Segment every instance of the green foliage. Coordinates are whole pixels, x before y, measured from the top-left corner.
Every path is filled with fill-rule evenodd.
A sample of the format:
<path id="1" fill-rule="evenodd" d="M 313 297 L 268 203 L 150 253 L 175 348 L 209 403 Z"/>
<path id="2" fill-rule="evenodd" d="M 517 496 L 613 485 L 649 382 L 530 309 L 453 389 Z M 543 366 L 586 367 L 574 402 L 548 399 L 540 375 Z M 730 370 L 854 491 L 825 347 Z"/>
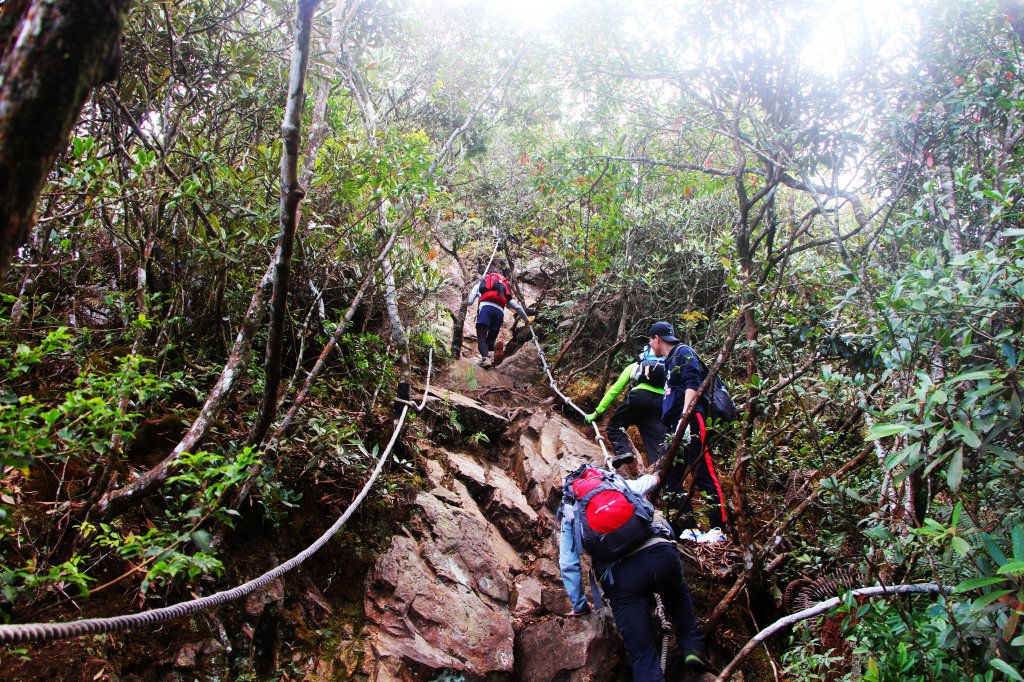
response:
<path id="1" fill-rule="evenodd" d="M 5 466 L 30 467 L 38 457 L 52 457 L 62 461 L 77 457 L 91 463 L 107 451 L 112 437 L 129 438 L 132 434 L 131 426 L 140 416 L 137 412 L 121 411 L 118 401 L 123 397 L 137 405 L 164 394 L 172 384 L 143 371 L 143 367 L 153 361 L 146 358 L 128 355 L 118 359 L 119 364 L 116 370 L 110 373 L 88 371 L 74 380 L 74 388 L 65 394 L 62 401 L 50 405 L 38 403 L 32 395 L 12 396 L 13 400 L 0 405 L 0 462 Z M 15 363 L 15 375 L 21 367 Z"/>
<path id="2" fill-rule="evenodd" d="M 359 334 L 347 333 L 340 339 L 339 348 L 342 355 L 342 363 L 345 370 L 342 376 L 341 389 L 347 392 L 355 392 L 366 391 L 370 387 L 391 383 L 394 377 L 395 358 L 389 353 L 381 337 L 375 334 Z"/>
<path id="3" fill-rule="evenodd" d="M 250 470 L 259 460 L 252 448 L 246 447 L 233 456 L 209 452 L 183 453 L 175 474 L 168 480 L 169 490 L 165 497 L 169 504 L 162 517 L 143 534 L 122 531 L 112 524 L 100 523 L 97 527 L 87 523 L 79 529 L 87 539 L 91 538 L 97 548 L 111 550 L 131 564 L 136 572 L 146 571 L 139 590 L 144 594 L 152 587 L 166 585 L 181 577 L 190 583 L 202 575 L 219 575 L 223 570 L 222 562 L 215 555 L 211 546 L 211 533 L 202 527 L 212 521 L 223 523 L 230 528 L 239 513 L 223 503 L 228 492 L 245 480 Z"/>

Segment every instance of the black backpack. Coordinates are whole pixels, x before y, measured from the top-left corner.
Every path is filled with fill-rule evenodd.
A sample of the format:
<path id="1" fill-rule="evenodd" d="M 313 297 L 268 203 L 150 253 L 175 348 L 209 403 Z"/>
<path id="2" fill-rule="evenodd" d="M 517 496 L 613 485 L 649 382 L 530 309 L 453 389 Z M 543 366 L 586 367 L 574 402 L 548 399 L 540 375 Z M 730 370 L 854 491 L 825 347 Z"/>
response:
<path id="1" fill-rule="evenodd" d="M 708 418 L 720 422 L 731 422 L 738 419 L 738 410 L 723 380 L 716 374 L 712 383 L 702 397 Z M 702 360 L 698 359 L 706 377 L 709 370 Z"/>
<path id="2" fill-rule="evenodd" d="M 738 419 L 738 410 L 723 380 L 716 374 L 711 386 L 710 385 L 701 398 L 707 417 L 712 420 L 723 423 L 731 422 Z M 706 365 L 693 349 L 688 349 L 693 353 L 700 365 L 705 379 L 709 371 Z M 676 346 L 677 350 L 685 346 Z"/>
<path id="3" fill-rule="evenodd" d="M 634 385 L 641 383 L 645 383 L 655 388 L 663 388 L 666 380 L 665 363 L 665 358 L 660 358 L 654 355 L 650 350 L 649 344 L 637 357 L 637 367 L 634 371 L 631 378 L 631 383 Z"/>

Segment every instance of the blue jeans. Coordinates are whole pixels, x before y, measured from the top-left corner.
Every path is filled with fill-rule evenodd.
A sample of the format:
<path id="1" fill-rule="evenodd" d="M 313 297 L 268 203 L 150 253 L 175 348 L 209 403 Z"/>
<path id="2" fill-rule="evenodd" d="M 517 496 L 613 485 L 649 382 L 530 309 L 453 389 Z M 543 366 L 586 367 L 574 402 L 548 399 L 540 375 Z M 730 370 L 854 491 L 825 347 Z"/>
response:
<path id="1" fill-rule="evenodd" d="M 504 310 L 490 305 L 481 305 L 478 310 L 476 325 L 478 347 L 481 357 L 488 358 L 490 351 L 494 350 L 495 344 L 504 320 Z"/>
<path id="2" fill-rule="evenodd" d="M 584 589 L 580 555 L 575 547 L 572 524 L 568 519 L 563 518 L 561 523 L 559 539 L 559 563 L 561 578 L 573 610 L 579 612 L 585 610 L 587 606 L 587 601 Z"/>

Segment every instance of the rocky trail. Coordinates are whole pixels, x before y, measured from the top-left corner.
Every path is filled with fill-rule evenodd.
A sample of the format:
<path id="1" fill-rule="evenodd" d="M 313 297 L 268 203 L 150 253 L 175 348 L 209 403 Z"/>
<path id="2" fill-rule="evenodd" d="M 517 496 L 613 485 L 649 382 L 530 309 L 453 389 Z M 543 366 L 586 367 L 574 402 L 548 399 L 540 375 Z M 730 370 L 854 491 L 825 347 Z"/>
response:
<path id="1" fill-rule="evenodd" d="M 397 533 L 366 579 L 362 671 L 376 682 L 396 680 L 516 679 L 530 682 L 629 679 L 625 653 L 607 607 L 580 618 L 564 618 L 570 607 L 560 580 L 553 525 L 562 477 L 583 461 L 604 462 L 600 446 L 557 409 L 553 394 L 545 386 L 540 359 L 533 344 L 525 344 L 493 368 L 478 368 L 475 358 L 462 358 L 447 369 L 428 399 L 427 411 L 439 431 L 457 421 L 463 435 L 480 434 L 489 447 L 436 447 L 426 462 L 428 486 L 416 496 L 410 522 Z M 324 657 L 320 679 L 333 679 L 341 660 Z"/>

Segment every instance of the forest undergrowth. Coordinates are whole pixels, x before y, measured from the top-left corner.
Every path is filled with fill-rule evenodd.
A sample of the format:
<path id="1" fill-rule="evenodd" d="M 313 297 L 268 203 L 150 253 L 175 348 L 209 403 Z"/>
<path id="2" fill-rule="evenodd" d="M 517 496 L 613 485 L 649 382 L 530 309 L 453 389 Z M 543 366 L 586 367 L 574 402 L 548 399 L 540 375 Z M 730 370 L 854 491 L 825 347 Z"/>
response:
<path id="1" fill-rule="evenodd" d="M 839 594 L 838 609 L 777 634 L 756 669 L 781 680 L 1024 680 L 1024 377 L 1024 225 L 1021 220 L 1024 122 L 1024 6 L 1018 1 L 934 2 L 892 9 L 818 2 L 566 3 L 544 27 L 524 27 L 492 7 L 469 12 L 462 2 L 191 0 L 173 3 L 25 0 L 0 5 L 0 186 L 0 617 L 13 623 L 133 611 L 222 588 L 288 556 L 308 528 L 322 529 L 350 497 L 388 437 L 394 398 L 422 374 L 430 350 L 442 367 L 462 353 L 469 291 L 496 250 L 514 285 L 540 292 L 529 304 L 548 364 L 576 401 L 590 407 L 644 341 L 650 322 L 666 319 L 724 377 L 742 410 L 717 447 L 742 567 L 725 599 L 705 614 L 709 627 L 740 616 L 756 630 L 804 604 Z M 419 424 L 406 434 L 356 526 L 343 532 L 346 571 L 326 578 L 345 604 L 422 479 L 418 449 L 427 435 Z M 232 649 L 237 673 L 286 680 L 288 613 L 281 613 L 273 637 L 254 634 L 247 650 Z M 76 644 L 74 653 L 97 679 L 149 666 L 143 639 Z M 934 593 L 858 600 L 847 591 L 867 585 L 932 585 Z M 221 639 L 215 615 L 180 624 Z M 72 649 L 35 659 L 40 676 Z M 835 69 L 816 46 L 824 33 L 834 45 Z M 5 660 L 34 659 L 32 648 L 10 646 Z M 79 51 L 72 60 L 49 41 L 65 37 Z M 120 63 L 109 51 L 121 35 Z"/>

